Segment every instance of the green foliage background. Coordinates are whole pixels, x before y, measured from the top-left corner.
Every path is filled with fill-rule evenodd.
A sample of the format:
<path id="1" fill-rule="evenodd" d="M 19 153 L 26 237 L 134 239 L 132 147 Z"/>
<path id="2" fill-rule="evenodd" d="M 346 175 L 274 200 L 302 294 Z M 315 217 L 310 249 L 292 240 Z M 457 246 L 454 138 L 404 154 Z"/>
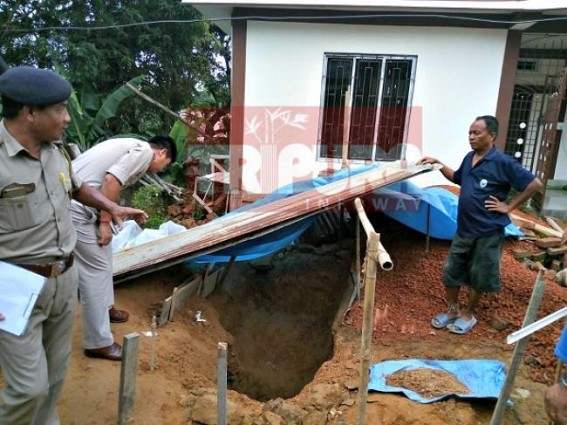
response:
<path id="1" fill-rule="evenodd" d="M 143 92 L 175 112 L 192 104 L 198 93 L 197 87 L 217 98 L 228 98 L 230 68 L 229 37 L 203 19 L 197 10 L 176 0 L 66 0 L 0 0 L 0 54 L 9 66 L 28 65 L 55 69 L 67 77 L 76 91 L 70 105 L 76 112 L 77 127 L 67 132 L 67 141 L 87 146 L 109 137 L 125 133 L 142 135 L 147 137 L 157 134 L 168 134 L 175 119 L 139 97 L 130 95 L 115 103 L 117 95 L 127 81 L 134 81 Z M 109 98 L 113 103 L 106 104 L 108 115 L 98 115 Z"/>
<path id="2" fill-rule="evenodd" d="M 144 223 L 143 227 L 146 228 L 158 229 L 161 224 L 167 219 L 167 208 L 163 193 L 160 187 L 152 185 L 147 186 L 141 186 L 135 191 L 132 197 L 132 207 L 144 210 L 149 216 L 148 220 Z"/>

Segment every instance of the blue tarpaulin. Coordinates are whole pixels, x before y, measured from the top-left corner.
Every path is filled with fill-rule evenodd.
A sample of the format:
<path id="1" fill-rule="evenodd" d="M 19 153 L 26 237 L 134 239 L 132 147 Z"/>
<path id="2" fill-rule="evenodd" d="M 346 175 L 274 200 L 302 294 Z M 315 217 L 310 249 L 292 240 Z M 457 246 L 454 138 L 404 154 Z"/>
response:
<path id="1" fill-rule="evenodd" d="M 263 236 L 246 241 L 225 249 L 190 260 L 193 263 L 218 263 L 228 262 L 234 256 L 236 261 L 247 261 L 269 255 L 283 248 L 298 238 L 314 221 L 316 217 L 312 216 Z M 330 176 L 317 178 L 293 183 L 282 187 L 253 203 L 233 211 L 217 219 L 220 220 L 233 219 L 239 215 L 245 214 L 247 210 L 269 204 L 274 201 L 304 192 L 364 172 L 377 169 L 378 165 L 375 164 L 354 169 L 342 169 Z"/>
<path id="2" fill-rule="evenodd" d="M 429 235 L 434 238 L 445 240 L 452 240 L 456 232 L 457 224 L 458 196 L 446 189 L 437 187 L 420 188 L 409 181 L 402 181 L 376 190 L 369 200 L 386 215 L 423 234 L 427 234 L 429 226 Z M 510 223 L 505 229 L 506 236 L 520 237 L 524 235 L 518 227 Z"/>
<path id="3" fill-rule="evenodd" d="M 378 363 L 370 367 L 369 390 L 384 392 L 401 392 L 414 401 L 422 403 L 429 403 L 438 401 L 452 396 L 465 399 L 498 399 L 506 377 L 504 362 L 487 359 L 441 360 L 406 359 L 404 360 L 395 360 Z M 451 373 L 469 389 L 469 394 L 446 394 L 438 397 L 426 398 L 408 388 L 393 387 L 386 384 L 386 380 L 388 376 L 397 372 L 424 368 Z"/>

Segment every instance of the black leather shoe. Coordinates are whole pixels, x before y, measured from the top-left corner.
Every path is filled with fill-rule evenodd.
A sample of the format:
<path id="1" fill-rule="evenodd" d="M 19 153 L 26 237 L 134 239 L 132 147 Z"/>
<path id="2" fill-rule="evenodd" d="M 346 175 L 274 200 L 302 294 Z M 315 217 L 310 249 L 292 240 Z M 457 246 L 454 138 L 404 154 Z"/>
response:
<path id="1" fill-rule="evenodd" d="M 87 357 L 94 358 L 109 359 L 107 360 L 120 361 L 122 358 L 122 347 L 118 343 L 114 342 L 112 345 L 100 348 L 94 349 L 85 349 L 84 352 Z"/>
<path id="2" fill-rule="evenodd" d="M 127 311 L 115 309 L 116 308 L 112 307 L 109 310 L 109 315 L 111 324 L 112 323 L 122 323 L 127 322 L 129 318 L 129 314 Z"/>

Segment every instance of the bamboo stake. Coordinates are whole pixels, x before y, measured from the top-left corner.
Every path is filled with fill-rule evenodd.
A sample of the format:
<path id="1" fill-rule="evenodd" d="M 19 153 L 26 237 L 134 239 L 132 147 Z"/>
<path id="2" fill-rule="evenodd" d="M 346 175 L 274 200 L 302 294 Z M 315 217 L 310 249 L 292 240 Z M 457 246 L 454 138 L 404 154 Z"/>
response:
<path id="1" fill-rule="evenodd" d="M 342 168 L 348 168 L 349 137 L 350 133 L 350 99 L 351 95 L 350 86 L 346 90 L 344 98 L 345 99 L 343 111 L 344 111 L 343 127 L 342 150 Z"/>
<path id="2" fill-rule="evenodd" d="M 371 352 L 374 304 L 375 298 L 375 289 L 377 265 L 375 258 L 377 255 L 377 249 L 379 241 L 379 235 L 374 232 L 369 235 L 367 243 L 366 264 L 364 283 L 364 299 L 363 322 L 361 346 L 361 355 L 360 384 L 358 390 L 358 425 L 366 425 L 366 411 L 369 376 L 369 368 Z"/>
<path id="3" fill-rule="evenodd" d="M 141 183 L 147 185 L 154 185 L 159 187 L 163 191 L 164 191 L 176 201 L 181 203 L 183 200 L 183 189 L 173 185 L 169 185 L 164 181 L 156 175 L 151 175 L 146 173 L 142 176 Z"/>
<path id="4" fill-rule="evenodd" d="M 367 217 L 362 204 L 360 198 L 355 198 L 355 206 L 357 210 L 358 216 L 367 236 L 371 235 L 372 233 L 376 233 L 372 225 Z M 381 243 L 378 237 L 377 244 L 377 254 L 375 258 L 384 270 L 390 270 L 394 267 L 391 259 L 389 255 Z"/>
<path id="5" fill-rule="evenodd" d="M 151 325 L 151 343 L 150 364 L 150 372 L 153 372 L 155 365 L 155 349 L 156 343 L 155 341 L 157 333 L 156 334 L 157 322 L 156 315 L 153 315 Z"/>
<path id="6" fill-rule="evenodd" d="M 504 385 L 501 391 L 491 420 L 490 425 L 499 425 L 504 413 L 513 385 L 521 360 L 524 351 L 528 343 L 530 337 L 529 335 L 519 340 L 513 352 L 512 360 Z M 544 273 L 541 269 L 538 273 L 524 319 L 522 328 L 527 326 L 534 322 L 545 288 Z"/>
<path id="7" fill-rule="evenodd" d="M 356 223 L 356 289 L 355 287 L 356 294 L 356 299 L 360 301 L 361 283 L 361 257 L 360 240 L 361 242 L 360 236 L 361 232 L 360 231 L 361 224 L 360 223 L 360 218 L 357 214 Z"/>
<path id="8" fill-rule="evenodd" d="M 367 249 L 365 259 L 364 308 L 363 313 L 363 323 L 361 343 L 361 359 L 360 382 L 358 390 L 358 425 L 366 425 L 366 410 L 369 376 L 369 369 L 371 354 L 375 289 L 377 264 L 381 264 L 383 269 L 388 270 L 392 269 L 390 257 L 380 242 L 380 235 L 374 231 L 373 227 L 367 217 L 361 202 L 360 198 L 355 198 L 355 204 L 360 221 L 367 235 Z"/>

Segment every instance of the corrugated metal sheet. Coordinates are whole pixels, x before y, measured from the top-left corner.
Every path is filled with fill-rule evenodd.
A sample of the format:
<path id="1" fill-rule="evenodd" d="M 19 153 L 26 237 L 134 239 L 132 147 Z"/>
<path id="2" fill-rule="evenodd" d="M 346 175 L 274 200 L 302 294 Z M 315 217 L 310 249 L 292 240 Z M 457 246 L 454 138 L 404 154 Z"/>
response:
<path id="1" fill-rule="evenodd" d="M 371 192 L 380 187 L 405 179 L 432 169 L 430 165 L 403 167 L 397 162 L 391 165 L 358 174 L 345 179 L 255 208 L 251 209 L 230 219 L 215 220 L 194 228 L 114 254 L 114 271 L 115 281 L 124 280 L 160 269 L 252 239 L 274 231 L 312 215 Z"/>

